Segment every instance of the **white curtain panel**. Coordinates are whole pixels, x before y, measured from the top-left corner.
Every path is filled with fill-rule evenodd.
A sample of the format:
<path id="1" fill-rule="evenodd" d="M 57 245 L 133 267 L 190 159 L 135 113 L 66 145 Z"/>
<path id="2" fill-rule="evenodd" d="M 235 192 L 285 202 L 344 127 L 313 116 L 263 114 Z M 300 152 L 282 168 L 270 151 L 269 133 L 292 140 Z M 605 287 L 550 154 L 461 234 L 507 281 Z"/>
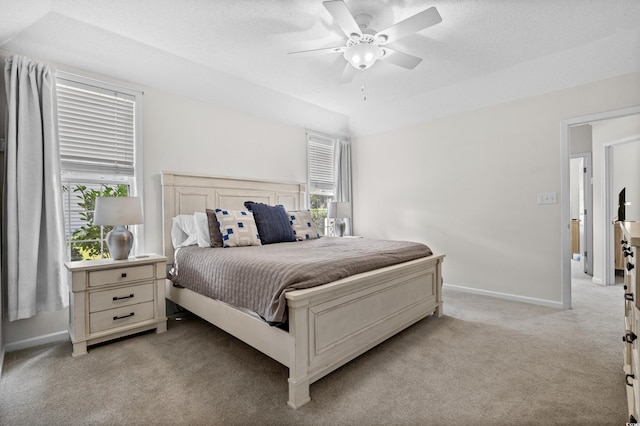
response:
<path id="1" fill-rule="evenodd" d="M 351 218 L 344 219 L 345 223 L 345 235 L 352 235 L 353 223 L 352 187 L 351 176 L 351 145 L 349 141 L 343 140 L 337 140 L 336 143 L 335 155 L 336 169 L 336 201 L 343 202 L 349 202 L 351 210 Z"/>
<path id="2" fill-rule="evenodd" d="M 64 266 L 65 253 L 56 106 L 55 89 L 55 72 L 48 66 L 20 56 L 12 56 L 5 61 L 5 84 L 7 99 L 6 141 L 3 212 L 3 277 L 7 286 L 7 313 L 10 321 L 31 317 L 40 311 L 56 311 L 68 306 L 68 291 Z"/>

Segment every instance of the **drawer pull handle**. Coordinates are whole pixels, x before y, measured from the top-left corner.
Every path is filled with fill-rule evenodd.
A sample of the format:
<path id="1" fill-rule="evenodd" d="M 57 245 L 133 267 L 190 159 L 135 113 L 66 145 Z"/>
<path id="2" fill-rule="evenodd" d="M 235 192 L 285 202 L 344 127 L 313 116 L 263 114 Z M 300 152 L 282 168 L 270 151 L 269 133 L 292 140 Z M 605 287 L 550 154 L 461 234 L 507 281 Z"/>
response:
<path id="1" fill-rule="evenodd" d="M 134 314 L 133 312 L 127 315 L 121 316 L 114 316 L 113 319 L 114 321 L 118 320 L 123 319 L 134 316 Z"/>
<path id="2" fill-rule="evenodd" d="M 629 301 L 634 301 L 634 298 L 633 293 L 625 293 L 624 296 L 625 299 Z"/>
<path id="3" fill-rule="evenodd" d="M 627 333 L 623 336 L 622 341 L 628 343 L 633 343 L 633 341 L 637 339 L 637 335 L 635 333 L 631 332 L 630 332 L 628 333 Z"/>
<path id="4" fill-rule="evenodd" d="M 134 294 L 131 294 L 127 296 L 117 297 L 113 297 L 113 301 L 123 300 L 125 299 L 129 299 L 134 297 Z"/>
<path id="5" fill-rule="evenodd" d="M 632 263 L 628 262 L 627 265 L 627 270 L 630 271 L 634 269 L 634 265 Z"/>
<path id="6" fill-rule="evenodd" d="M 121 273 L 121 278 L 126 278 L 127 277 L 127 273 Z"/>
<path id="7" fill-rule="evenodd" d="M 623 253 L 624 257 L 630 256 L 633 257 L 633 252 L 630 250 L 623 250 Z"/>
<path id="8" fill-rule="evenodd" d="M 629 378 L 633 379 L 636 377 L 632 374 L 626 374 L 625 379 L 626 385 L 632 387 L 633 385 L 634 384 L 629 382 Z"/>

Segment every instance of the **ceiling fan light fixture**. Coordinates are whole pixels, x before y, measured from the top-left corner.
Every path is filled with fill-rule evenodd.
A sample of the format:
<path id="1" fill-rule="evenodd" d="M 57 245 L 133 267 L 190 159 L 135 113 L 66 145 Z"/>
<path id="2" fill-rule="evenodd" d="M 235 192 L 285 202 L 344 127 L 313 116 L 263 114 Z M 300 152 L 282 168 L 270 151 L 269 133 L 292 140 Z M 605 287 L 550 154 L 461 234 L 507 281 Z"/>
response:
<path id="1" fill-rule="evenodd" d="M 381 44 L 385 44 L 383 43 L 387 42 L 388 38 L 386 35 L 382 34 L 377 34 L 375 38 L 376 39 L 376 43 Z"/>
<path id="2" fill-rule="evenodd" d="M 360 43 L 351 47 L 344 52 L 345 59 L 355 68 L 363 70 L 368 68 L 384 55 L 384 52 L 378 45 L 370 43 Z"/>
<path id="3" fill-rule="evenodd" d="M 364 70 L 369 68 L 380 59 L 388 63 L 411 71 L 422 62 L 422 58 L 387 47 L 387 45 L 415 33 L 419 32 L 443 21 L 436 7 L 431 7 L 415 14 L 379 32 L 371 28 L 372 16 L 366 13 L 352 14 L 344 0 L 326 0 L 321 2 L 333 20 L 334 24 L 342 31 L 347 38 L 345 45 L 340 47 L 317 49 L 291 53 L 342 53 L 345 59 L 351 66 L 344 64 L 340 83 L 348 83 L 356 73 L 352 69 Z M 386 1 L 380 3 L 394 3 Z"/>

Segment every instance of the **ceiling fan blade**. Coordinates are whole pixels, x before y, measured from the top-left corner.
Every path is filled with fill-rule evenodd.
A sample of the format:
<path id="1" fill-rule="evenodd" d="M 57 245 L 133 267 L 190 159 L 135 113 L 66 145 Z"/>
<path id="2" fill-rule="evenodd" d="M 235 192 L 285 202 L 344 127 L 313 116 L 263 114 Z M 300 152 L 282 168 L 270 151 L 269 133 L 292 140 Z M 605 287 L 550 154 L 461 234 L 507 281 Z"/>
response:
<path id="1" fill-rule="evenodd" d="M 441 22 L 442 18 L 435 7 L 432 7 L 399 22 L 386 29 L 381 31 L 376 34 L 376 39 L 385 39 L 379 44 L 392 42 L 400 39 L 414 33 L 418 32 Z"/>
<path id="2" fill-rule="evenodd" d="M 341 77 L 339 81 L 339 84 L 345 84 L 351 82 L 353 79 L 357 70 L 348 62 L 346 62 L 345 66 L 342 73 Z"/>
<path id="3" fill-rule="evenodd" d="M 334 0 L 332 1 L 324 1 L 323 4 L 326 9 L 333 17 L 337 24 L 347 37 L 351 37 L 352 33 L 361 37 L 362 33 L 360 28 L 353 17 L 346 4 L 341 0 Z"/>
<path id="4" fill-rule="evenodd" d="M 385 47 L 383 49 L 385 53 L 380 59 L 381 60 L 410 70 L 415 68 L 419 64 L 422 62 L 422 58 L 421 58 Z"/>
<path id="5" fill-rule="evenodd" d="M 320 53 L 342 53 L 347 48 L 344 46 L 339 46 L 337 47 L 333 47 L 316 49 L 301 51 L 291 52 L 287 53 L 290 55 L 312 55 Z"/>

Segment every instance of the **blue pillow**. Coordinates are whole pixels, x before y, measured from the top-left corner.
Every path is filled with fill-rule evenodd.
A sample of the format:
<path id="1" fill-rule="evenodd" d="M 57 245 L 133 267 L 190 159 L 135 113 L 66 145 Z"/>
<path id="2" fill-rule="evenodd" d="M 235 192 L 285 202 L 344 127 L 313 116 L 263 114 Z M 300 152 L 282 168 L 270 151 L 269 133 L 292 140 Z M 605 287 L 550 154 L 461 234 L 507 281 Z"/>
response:
<path id="1" fill-rule="evenodd" d="M 289 242 L 296 241 L 296 237 L 289 221 L 289 218 L 283 205 L 271 206 L 266 204 L 247 201 L 244 204 L 247 209 L 252 211 L 258 231 L 259 236 L 262 244 L 267 244 L 283 242 Z"/>

